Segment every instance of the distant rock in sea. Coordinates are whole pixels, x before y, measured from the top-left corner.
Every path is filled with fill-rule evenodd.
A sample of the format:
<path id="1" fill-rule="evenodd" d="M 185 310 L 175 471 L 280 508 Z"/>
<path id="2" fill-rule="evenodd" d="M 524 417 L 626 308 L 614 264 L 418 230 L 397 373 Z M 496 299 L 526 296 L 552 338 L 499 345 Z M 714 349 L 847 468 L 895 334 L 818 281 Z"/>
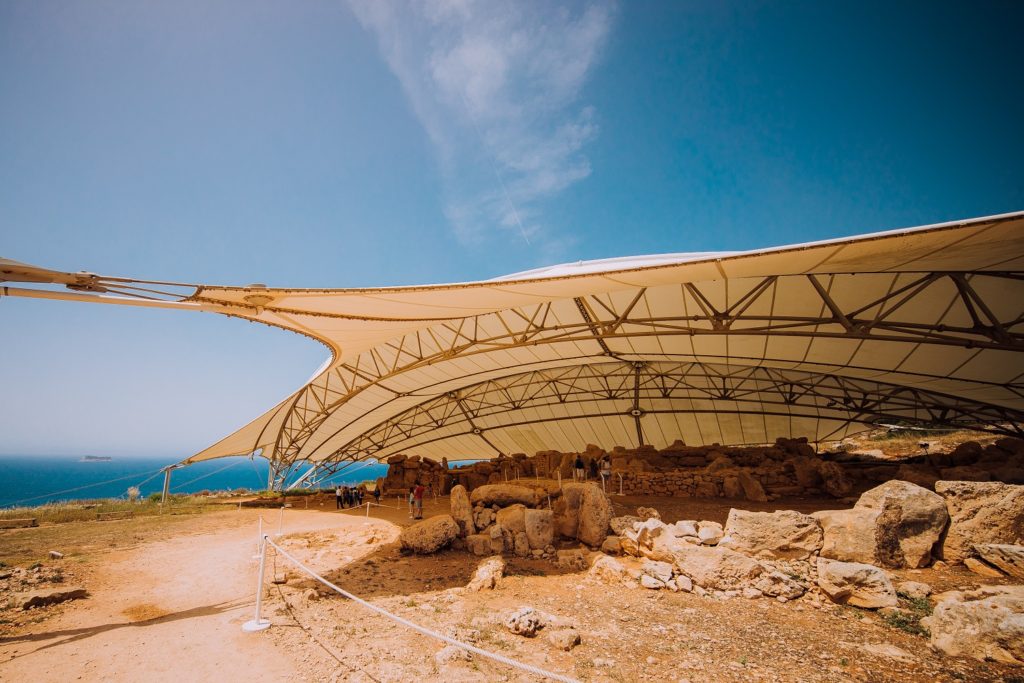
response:
<path id="1" fill-rule="evenodd" d="M 80 462 L 109 462 L 113 459 L 109 456 L 100 456 L 86 455 L 81 458 Z"/>

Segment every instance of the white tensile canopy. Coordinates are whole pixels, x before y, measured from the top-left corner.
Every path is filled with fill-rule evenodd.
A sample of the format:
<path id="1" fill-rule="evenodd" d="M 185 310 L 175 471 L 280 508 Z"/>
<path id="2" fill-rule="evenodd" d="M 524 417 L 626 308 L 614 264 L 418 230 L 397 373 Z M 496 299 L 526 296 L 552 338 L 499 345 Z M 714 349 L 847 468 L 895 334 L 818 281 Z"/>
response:
<path id="1" fill-rule="evenodd" d="M 181 296 L 166 292 L 168 284 L 52 271 L 0 260 L 0 280 L 57 282 L 84 293 L 59 296 L 213 311 L 282 327 L 319 340 L 331 350 L 331 358 L 306 385 L 245 426 L 184 462 L 260 452 L 272 462 L 280 484 L 295 463 L 331 464 L 405 453 L 457 460 L 550 449 L 576 452 L 588 443 L 634 447 L 643 443 L 664 446 L 679 438 L 688 443 L 761 444 L 782 436 L 806 436 L 813 441 L 837 440 L 877 423 L 966 426 L 1019 435 L 1024 415 L 1024 212 L 965 221 L 750 252 L 665 255 L 568 264 L 481 282 L 427 286 L 361 289 L 305 289 L 199 286 Z M 57 296 L 58 292 L 2 288 L 0 294 Z"/>

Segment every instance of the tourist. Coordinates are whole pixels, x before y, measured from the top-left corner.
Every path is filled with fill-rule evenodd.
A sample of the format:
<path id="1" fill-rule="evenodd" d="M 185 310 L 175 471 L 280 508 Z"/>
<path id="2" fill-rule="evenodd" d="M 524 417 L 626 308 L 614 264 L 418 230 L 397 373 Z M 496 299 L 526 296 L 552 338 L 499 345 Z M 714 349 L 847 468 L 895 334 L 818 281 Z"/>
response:
<path id="1" fill-rule="evenodd" d="M 364 489 L 361 485 L 357 490 L 357 503 L 361 506 L 363 502 L 364 493 Z"/>
<path id="2" fill-rule="evenodd" d="M 410 488 L 408 496 L 409 513 L 409 517 L 412 518 L 414 517 L 414 489 Z"/>
<path id="3" fill-rule="evenodd" d="M 577 454 L 574 465 L 574 481 L 585 481 L 585 467 L 584 462 L 581 455 Z"/>
<path id="4" fill-rule="evenodd" d="M 423 500 L 425 489 L 422 485 L 417 484 L 413 490 L 414 505 L 415 513 L 414 519 L 423 519 Z"/>
<path id="5" fill-rule="evenodd" d="M 380 503 L 380 497 L 381 495 L 380 488 L 376 486 L 375 487 L 373 491 L 373 495 L 375 500 L 375 504 L 379 505 Z"/>
<path id="6" fill-rule="evenodd" d="M 343 489 L 344 505 L 346 508 L 351 507 L 352 503 L 352 493 L 351 489 L 346 485 Z"/>
<path id="7" fill-rule="evenodd" d="M 336 500 L 336 509 L 342 509 L 342 489 L 341 485 L 338 485 L 335 490 Z"/>
<path id="8" fill-rule="evenodd" d="M 606 491 L 606 481 L 611 477 L 611 465 L 609 457 L 606 455 L 601 458 L 600 472 L 602 480 L 602 488 Z"/>
<path id="9" fill-rule="evenodd" d="M 589 464 L 589 478 L 597 481 L 598 475 L 598 467 L 597 458 L 592 458 Z"/>

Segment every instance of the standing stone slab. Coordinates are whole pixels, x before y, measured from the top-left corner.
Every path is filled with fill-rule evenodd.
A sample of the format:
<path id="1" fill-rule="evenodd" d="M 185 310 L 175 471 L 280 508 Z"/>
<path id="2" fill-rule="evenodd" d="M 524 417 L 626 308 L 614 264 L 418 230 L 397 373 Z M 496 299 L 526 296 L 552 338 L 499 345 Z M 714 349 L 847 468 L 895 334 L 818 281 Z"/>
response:
<path id="1" fill-rule="evenodd" d="M 459 536 L 464 538 L 475 533 L 476 529 L 473 517 L 473 508 L 470 502 L 469 496 L 465 487 L 461 485 L 455 485 L 450 492 L 450 501 L 451 515 L 458 525 L 460 529 Z"/>
<path id="2" fill-rule="evenodd" d="M 530 549 L 543 549 L 552 544 L 554 536 L 554 516 L 552 510 L 542 509 L 525 509 L 524 517 L 525 532 Z"/>

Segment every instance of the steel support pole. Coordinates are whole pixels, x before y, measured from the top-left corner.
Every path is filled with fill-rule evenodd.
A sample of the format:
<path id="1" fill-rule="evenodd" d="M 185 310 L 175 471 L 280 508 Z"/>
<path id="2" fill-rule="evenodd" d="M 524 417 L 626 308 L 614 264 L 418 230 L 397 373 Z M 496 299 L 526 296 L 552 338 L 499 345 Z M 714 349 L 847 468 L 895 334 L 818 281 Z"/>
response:
<path id="1" fill-rule="evenodd" d="M 164 479 L 161 498 L 161 506 L 165 506 L 169 495 L 170 483 L 172 467 L 168 467 L 164 469 Z"/>

